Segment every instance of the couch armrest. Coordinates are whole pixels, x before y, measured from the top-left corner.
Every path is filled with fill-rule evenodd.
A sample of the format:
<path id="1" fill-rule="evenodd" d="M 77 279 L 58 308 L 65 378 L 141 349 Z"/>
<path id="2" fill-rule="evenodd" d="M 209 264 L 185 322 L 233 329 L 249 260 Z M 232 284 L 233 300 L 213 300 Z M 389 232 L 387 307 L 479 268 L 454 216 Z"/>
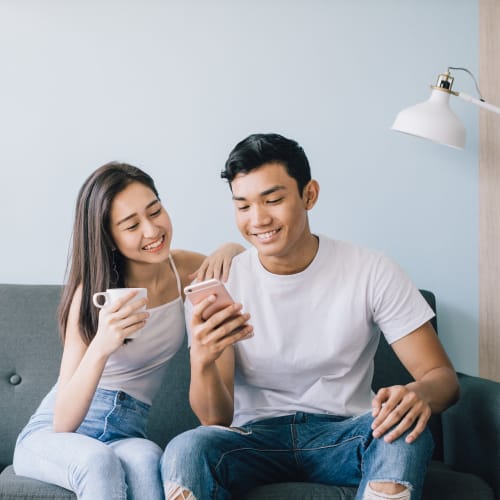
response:
<path id="1" fill-rule="evenodd" d="M 444 462 L 459 471 L 477 474 L 490 484 L 495 491 L 497 497 L 500 498 L 500 383 L 478 377 L 458 373 L 461 391 L 460 398 L 457 404 L 442 413 L 444 453 Z"/>

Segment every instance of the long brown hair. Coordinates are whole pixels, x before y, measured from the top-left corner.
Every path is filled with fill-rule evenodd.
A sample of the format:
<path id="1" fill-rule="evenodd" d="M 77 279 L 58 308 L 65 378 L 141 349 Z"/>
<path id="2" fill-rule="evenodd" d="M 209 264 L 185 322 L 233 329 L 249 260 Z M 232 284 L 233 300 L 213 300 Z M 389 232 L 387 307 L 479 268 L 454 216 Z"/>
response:
<path id="1" fill-rule="evenodd" d="M 95 292 L 104 291 L 109 288 L 125 286 L 125 273 L 124 259 L 114 244 L 110 230 L 110 216 L 111 206 L 115 196 L 133 182 L 139 182 L 151 189 L 158 198 L 158 193 L 153 180 L 150 176 L 138 168 L 128 164 L 116 162 L 110 162 L 95 170 L 86 180 L 78 193 L 70 254 L 67 273 L 67 282 L 64 288 L 58 310 L 58 319 L 61 336 L 64 341 L 70 308 L 76 290 L 81 285 L 82 295 L 78 322 L 82 339 L 88 345 L 96 334 L 98 323 L 98 309 L 92 304 L 92 296 Z"/>

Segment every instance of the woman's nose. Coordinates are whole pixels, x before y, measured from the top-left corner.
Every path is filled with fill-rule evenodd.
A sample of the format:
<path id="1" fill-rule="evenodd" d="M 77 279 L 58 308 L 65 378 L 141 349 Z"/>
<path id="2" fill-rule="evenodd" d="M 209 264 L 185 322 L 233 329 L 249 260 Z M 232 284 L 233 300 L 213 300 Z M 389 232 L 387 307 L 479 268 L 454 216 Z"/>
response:
<path id="1" fill-rule="evenodd" d="M 159 229 L 152 221 L 148 220 L 144 222 L 143 227 L 143 233 L 144 237 L 151 238 L 152 238 L 158 235 L 159 231 Z"/>

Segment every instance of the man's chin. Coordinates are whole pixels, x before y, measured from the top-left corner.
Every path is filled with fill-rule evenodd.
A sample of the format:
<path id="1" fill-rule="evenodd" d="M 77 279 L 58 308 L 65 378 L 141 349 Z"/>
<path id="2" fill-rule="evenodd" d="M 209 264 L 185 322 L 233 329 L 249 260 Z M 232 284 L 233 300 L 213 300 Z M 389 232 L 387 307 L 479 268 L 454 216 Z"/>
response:
<path id="1" fill-rule="evenodd" d="M 274 246 L 268 245 L 254 245 L 260 257 L 261 256 L 270 259 L 276 259 L 280 258 L 282 254 L 281 249 L 278 249 L 277 246 L 273 245 Z"/>

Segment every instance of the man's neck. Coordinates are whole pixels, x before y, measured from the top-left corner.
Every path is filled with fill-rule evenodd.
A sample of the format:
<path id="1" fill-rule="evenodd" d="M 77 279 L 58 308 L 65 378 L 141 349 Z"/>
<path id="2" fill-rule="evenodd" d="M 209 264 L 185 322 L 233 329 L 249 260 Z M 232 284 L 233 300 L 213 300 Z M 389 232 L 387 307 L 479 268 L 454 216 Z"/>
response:
<path id="1" fill-rule="evenodd" d="M 296 274 L 306 269 L 314 259 L 317 253 L 319 246 L 319 238 L 313 234 L 309 233 L 307 237 L 290 252 L 283 256 L 267 256 L 259 254 L 259 259 L 263 267 L 270 273 L 281 275 L 287 275 Z"/>

